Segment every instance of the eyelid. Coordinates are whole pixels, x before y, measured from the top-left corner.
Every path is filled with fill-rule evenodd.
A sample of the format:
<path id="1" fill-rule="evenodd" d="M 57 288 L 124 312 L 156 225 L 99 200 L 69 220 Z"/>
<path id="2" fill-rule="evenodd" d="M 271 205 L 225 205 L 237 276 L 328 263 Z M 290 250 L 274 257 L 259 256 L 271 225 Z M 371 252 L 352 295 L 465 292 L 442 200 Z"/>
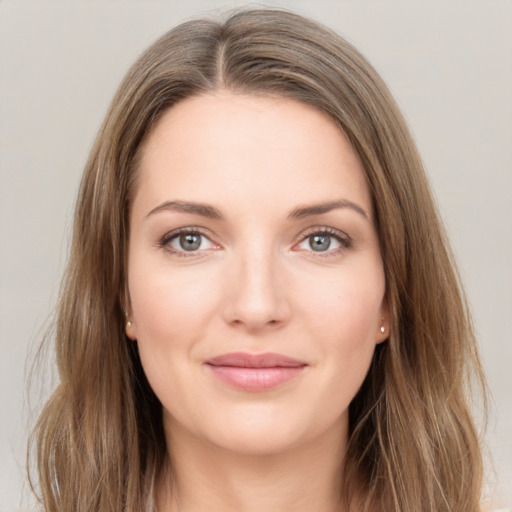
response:
<path id="1" fill-rule="evenodd" d="M 327 257 L 337 255 L 351 247 L 352 243 L 351 237 L 344 232 L 331 227 L 318 225 L 310 227 L 301 233 L 293 245 L 292 250 L 309 252 L 315 257 Z M 169 231 L 161 237 L 157 244 L 158 248 L 163 248 L 171 254 L 186 257 L 197 257 L 213 249 L 202 249 L 195 251 L 178 250 L 168 245 L 172 240 L 183 234 L 198 234 L 209 240 L 209 242 L 215 246 L 213 250 L 221 249 L 221 245 L 214 241 L 212 236 L 209 231 L 197 226 L 186 226 Z M 325 251 L 321 251 L 317 252 L 312 250 L 297 249 L 298 245 L 314 234 L 320 234 L 327 235 L 334 238 L 340 243 L 341 247 Z"/>
<path id="2" fill-rule="evenodd" d="M 336 239 L 341 245 L 341 247 L 330 250 L 317 252 L 312 250 L 306 250 L 304 251 L 310 253 L 315 257 L 323 258 L 339 254 L 350 248 L 353 242 L 351 237 L 344 232 L 334 228 L 326 226 L 313 226 L 302 232 L 293 246 L 293 250 L 304 250 L 302 249 L 295 249 L 299 244 L 303 242 L 309 237 L 315 234 L 327 235 Z"/>
<path id="3" fill-rule="evenodd" d="M 171 254 L 183 257 L 197 257 L 203 254 L 207 251 L 220 249 L 220 244 L 212 240 L 212 237 L 207 230 L 196 226 L 186 226 L 188 227 L 183 227 L 172 230 L 163 235 L 158 241 L 157 246 L 166 250 Z M 199 234 L 208 240 L 211 244 L 215 246 L 214 248 L 202 249 L 195 251 L 191 251 L 179 250 L 169 245 L 171 241 L 183 234 Z"/>

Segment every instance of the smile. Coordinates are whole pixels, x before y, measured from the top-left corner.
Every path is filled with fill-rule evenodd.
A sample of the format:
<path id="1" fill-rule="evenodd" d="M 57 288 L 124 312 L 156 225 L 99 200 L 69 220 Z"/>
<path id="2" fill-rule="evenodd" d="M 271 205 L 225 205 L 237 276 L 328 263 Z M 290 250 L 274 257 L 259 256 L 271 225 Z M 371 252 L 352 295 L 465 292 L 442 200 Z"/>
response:
<path id="1" fill-rule="evenodd" d="M 256 392 L 270 390 L 300 375 L 307 366 L 304 362 L 283 355 L 271 353 L 254 355 L 243 353 L 231 353 L 209 359 L 205 363 L 212 371 L 214 375 L 222 381 L 240 390 Z"/>

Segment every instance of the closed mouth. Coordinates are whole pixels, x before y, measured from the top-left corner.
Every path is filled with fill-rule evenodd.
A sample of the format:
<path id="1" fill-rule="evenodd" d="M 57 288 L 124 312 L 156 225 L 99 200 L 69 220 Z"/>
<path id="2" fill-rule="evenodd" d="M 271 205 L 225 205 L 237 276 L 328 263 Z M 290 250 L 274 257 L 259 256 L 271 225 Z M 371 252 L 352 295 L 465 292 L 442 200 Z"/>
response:
<path id="1" fill-rule="evenodd" d="M 259 354 L 237 353 L 231 353 L 215 357 L 206 361 L 205 364 L 210 367 L 214 375 L 219 378 L 222 382 L 242 391 L 260 392 L 273 389 L 301 374 L 308 365 L 304 362 L 284 355 L 272 353 Z"/>

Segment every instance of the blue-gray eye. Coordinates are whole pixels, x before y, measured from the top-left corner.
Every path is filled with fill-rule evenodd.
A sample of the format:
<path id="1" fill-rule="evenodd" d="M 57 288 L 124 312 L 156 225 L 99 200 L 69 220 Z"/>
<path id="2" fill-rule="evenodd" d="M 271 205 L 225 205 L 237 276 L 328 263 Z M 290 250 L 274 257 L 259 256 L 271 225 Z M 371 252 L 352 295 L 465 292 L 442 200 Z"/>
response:
<path id="1" fill-rule="evenodd" d="M 331 238 L 329 235 L 321 234 L 315 234 L 308 237 L 309 245 L 313 251 L 320 252 L 328 250 L 331 244 Z"/>
<path id="2" fill-rule="evenodd" d="M 178 238 L 178 242 L 181 249 L 187 251 L 195 251 L 200 248 L 202 241 L 202 235 L 197 233 L 187 233 L 181 234 Z"/>
<path id="3" fill-rule="evenodd" d="M 336 254 L 340 248 L 349 247 L 349 240 L 340 231 L 340 234 L 319 230 L 308 235 L 297 245 L 300 250 L 310 251 L 318 253 L 331 253 Z"/>
<path id="4" fill-rule="evenodd" d="M 185 255 L 188 253 L 200 253 L 203 251 L 220 248 L 205 235 L 198 231 L 192 230 L 182 230 L 184 231 L 172 232 L 164 236 L 160 243 L 162 247 L 165 247 L 170 253 Z"/>

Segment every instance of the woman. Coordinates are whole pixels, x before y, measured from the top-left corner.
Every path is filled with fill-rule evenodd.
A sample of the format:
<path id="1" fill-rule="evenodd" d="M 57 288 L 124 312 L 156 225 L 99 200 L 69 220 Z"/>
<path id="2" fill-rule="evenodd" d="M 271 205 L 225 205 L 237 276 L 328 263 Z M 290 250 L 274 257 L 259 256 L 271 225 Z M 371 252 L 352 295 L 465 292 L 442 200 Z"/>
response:
<path id="1" fill-rule="evenodd" d="M 127 74 L 114 99 L 87 163 L 76 208 L 73 242 L 57 319 L 56 344 L 60 383 L 40 417 L 35 433 L 41 499 L 44 510 L 89 511 L 301 510 L 478 511 L 482 470 L 479 442 L 469 411 L 470 380 L 483 381 L 464 296 L 415 146 L 386 86 L 364 58 L 343 39 L 315 23 L 285 11 L 257 10 L 237 13 L 223 23 L 193 20 L 170 31 L 145 52 Z"/>

